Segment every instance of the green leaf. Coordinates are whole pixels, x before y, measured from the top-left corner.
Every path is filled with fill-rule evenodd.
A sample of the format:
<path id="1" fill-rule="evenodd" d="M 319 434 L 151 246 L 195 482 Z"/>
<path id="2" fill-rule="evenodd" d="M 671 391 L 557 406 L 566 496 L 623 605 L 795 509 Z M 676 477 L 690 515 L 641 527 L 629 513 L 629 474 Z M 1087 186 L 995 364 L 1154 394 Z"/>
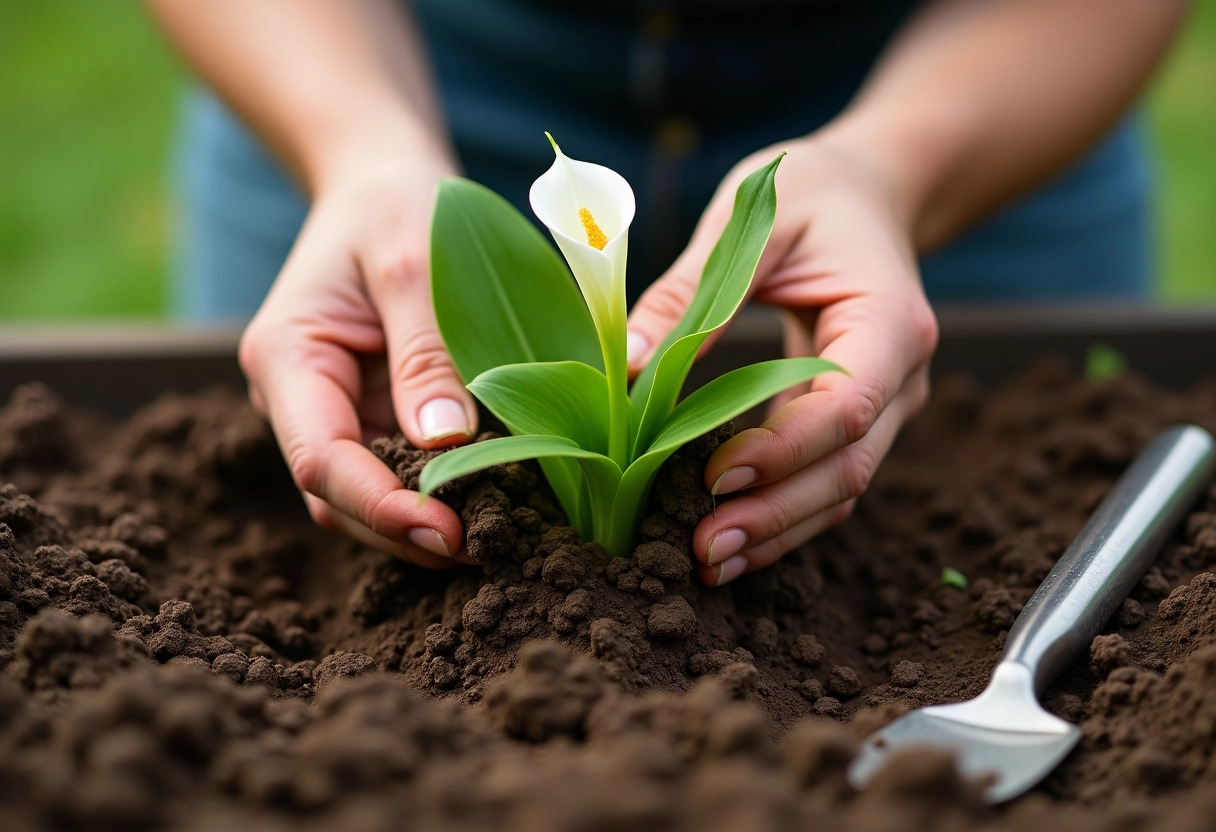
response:
<path id="1" fill-rule="evenodd" d="M 685 398 L 669 416 L 648 452 L 666 448 L 675 449 L 794 385 L 808 381 L 824 371 L 844 371 L 834 363 L 814 357 L 801 357 L 771 360 L 733 370 L 704 385 Z"/>
<path id="2" fill-rule="evenodd" d="M 663 462 L 681 446 L 793 385 L 807 381 L 822 372 L 841 370 L 836 364 L 817 358 L 791 358 L 768 361 L 734 370 L 712 381 L 695 391 L 676 407 L 651 447 L 626 469 L 618 486 L 607 534 L 619 536 L 627 529 L 631 535 L 640 525 L 653 480 Z M 616 549 L 601 540 L 614 554 Z M 616 543 L 618 548 L 626 544 Z"/>
<path id="3" fill-rule="evenodd" d="M 514 436 L 497 438 L 454 448 L 430 460 L 423 469 L 420 479 L 420 492 L 427 495 L 443 484 L 475 472 L 500 464 L 553 457 L 586 460 L 595 465 L 606 463 L 619 473 L 619 468 L 607 457 L 578 447 L 574 442 L 563 437 L 542 435 L 538 436 Z"/>
<path id="4" fill-rule="evenodd" d="M 698 351 L 711 332 L 725 324 L 734 314 L 746 296 L 760 258 L 772 230 L 776 211 L 775 176 L 783 154 L 772 162 L 749 175 L 737 189 L 732 215 L 707 261 L 695 296 L 681 321 L 662 343 L 635 382 L 631 394 L 634 407 L 643 413 L 634 449 L 635 456 L 651 442 L 674 407 L 681 389 Z"/>
<path id="5" fill-rule="evenodd" d="M 603 454 L 607 453 L 608 425 L 608 399 L 607 382 L 603 373 L 583 363 L 564 361 L 546 363 L 505 365 L 485 371 L 467 385 L 472 393 L 516 435 L 533 434 L 561 436 L 572 440 L 583 449 Z"/>
<path id="6" fill-rule="evenodd" d="M 606 380 L 603 373 L 585 364 L 574 362 L 553 362 L 536 364 L 513 364 L 487 370 L 469 384 L 469 389 L 516 435 L 553 435 L 567 437 L 584 449 L 606 454 L 608 433 L 607 418 L 608 411 Z M 545 458 L 539 462 L 571 524 L 587 538 L 593 535 L 589 497 L 577 464 L 566 458 Z"/>
<path id="7" fill-rule="evenodd" d="M 553 459 L 574 461 L 581 466 L 584 479 L 589 490 L 591 526 L 597 530 L 608 522 L 614 495 L 621 478 L 620 468 L 608 457 L 580 448 L 572 441 L 563 437 L 542 435 L 504 437 L 454 448 L 430 460 L 422 470 L 420 481 L 420 493 L 429 494 L 445 483 L 495 465 L 534 459 L 544 461 Z"/>
<path id="8" fill-rule="evenodd" d="M 433 302 L 440 331 L 457 370 L 466 382 L 496 366 L 531 362 L 574 360 L 602 369 L 602 358 L 596 332 L 582 296 L 564 263 L 536 228 L 507 202 L 481 185 L 453 177 L 440 183 L 431 232 L 431 283 Z"/>

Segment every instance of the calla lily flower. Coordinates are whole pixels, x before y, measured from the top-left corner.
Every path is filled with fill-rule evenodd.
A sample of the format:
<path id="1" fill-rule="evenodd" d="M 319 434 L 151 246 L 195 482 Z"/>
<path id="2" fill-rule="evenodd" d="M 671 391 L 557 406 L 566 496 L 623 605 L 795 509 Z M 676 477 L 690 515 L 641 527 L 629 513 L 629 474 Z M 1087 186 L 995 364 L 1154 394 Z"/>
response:
<path id="1" fill-rule="evenodd" d="M 635 215 L 635 197 L 629 184 L 621 175 L 604 166 L 571 159 L 564 155 L 552 137 L 547 133 L 556 155 L 553 165 L 535 181 L 530 191 L 530 203 L 537 216 L 548 228 L 566 259 L 583 293 L 602 341 L 613 342 L 618 328 L 623 338 L 625 322 L 625 274 L 629 227 Z"/>
<path id="2" fill-rule="evenodd" d="M 612 428 L 609 438 L 610 457 L 624 468 L 629 452 L 629 408 L 626 357 L 626 303 L 625 276 L 629 227 L 635 214 L 635 199 L 632 189 L 624 178 L 607 167 L 570 159 L 563 154 L 553 137 L 546 133 L 556 155 L 553 165 L 535 181 L 530 191 L 531 206 L 538 217 L 548 228 L 566 259 L 580 287 L 595 326 L 603 355 Z"/>

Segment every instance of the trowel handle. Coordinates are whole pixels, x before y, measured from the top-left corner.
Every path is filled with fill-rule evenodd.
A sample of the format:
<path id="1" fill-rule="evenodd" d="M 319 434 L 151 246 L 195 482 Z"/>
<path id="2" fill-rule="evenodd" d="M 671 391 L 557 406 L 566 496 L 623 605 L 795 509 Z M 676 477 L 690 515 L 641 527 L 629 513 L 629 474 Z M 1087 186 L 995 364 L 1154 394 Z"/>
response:
<path id="1" fill-rule="evenodd" d="M 1216 466 L 1216 442 L 1206 430 L 1193 425 L 1178 425 L 1165 430 L 1154 439 L 1126 471 L 1026 605 L 1009 632 L 1002 662 L 1017 662 L 1032 671 L 1039 694 L 1064 669 L 1077 651 L 1087 647 L 1155 558 L 1156 553 L 1210 479 Z"/>

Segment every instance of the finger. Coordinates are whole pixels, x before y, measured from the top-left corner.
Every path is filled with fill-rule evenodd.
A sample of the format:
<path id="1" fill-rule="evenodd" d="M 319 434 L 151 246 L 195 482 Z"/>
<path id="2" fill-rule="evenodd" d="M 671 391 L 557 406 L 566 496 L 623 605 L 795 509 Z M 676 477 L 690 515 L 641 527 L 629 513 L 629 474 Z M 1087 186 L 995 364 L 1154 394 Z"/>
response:
<path id="1" fill-rule="evenodd" d="M 681 320 L 695 296 L 707 261 L 729 219 L 733 206 L 733 188 L 727 195 L 725 182 L 712 199 L 698 222 L 688 245 L 666 272 L 643 293 L 629 314 L 627 340 L 629 373 L 632 377 L 643 369 L 656 349 Z"/>
<path id="2" fill-rule="evenodd" d="M 740 554 L 749 562 L 745 571 L 750 572 L 770 566 L 786 554 L 820 534 L 845 522 L 853 513 L 857 500 L 851 499 L 825 510 L 755 547 L 748 549 Z"/>
<path id="3" fill-rule="evenodd" d="M 246 343 L 261 346 L 247 347 L 242 360 L 266 403 L 270 422 L 298 488 L 318 497 L 380 536 L 394 541 L 407 541 L 436 555 L 449 556 L 463 549 L 463 531 L 456 513 L 436 499 L 420 500 L 416 493 L 407 490 L 389 468 L 362 444 L 362 431 L 354 402 L 360 399 L 360 373 L 356 358 L 347 350 L 329 341 L 307 339 L 285 343 L 277 337 L 247 337 Z"/>
<path id="4" fill-rule="evenodd" d="M 696 569 L 697 576 L 705 584 L 711 586 L 721 586 L 734 580 L 742 574 L 769 566 L 785 554 L 826 530 L 842 523 L 852 514 L 856 500 L 850 500 L 816 514 L 757 547 L 745 550 L 711 566 L 698 563 Z"/>
<path id="5" fill-rule="evenodd" d="M 476 431 L 477 411 L 450 358 L 438 329 L 432 305 L 426 258 L 402 258 L 385 265 L 365 265 L 369 292 L 383 323 L 386 337 L 393 405 L 399 425 L 411 443 L 422 448 L 445 447 L 467 441 Z"/>
<path id="6" fill-rule="evenodd" d="M 697 558 L 708 566 L 719 564 L 731 557 L 781 537 L 808 519 L 838 505 L 860 497 L 867 487 L 879 463 L 891 446 L 905 417 L 910 396 L 900 396 L 881 416 L 870 433 L 861 440 L 838 450 L 777 482 L 750 490 L 720 505 L 713 515 L 703 519 L 694 531 L 693 548 Z"/>
<path id="7" fill-rule="evenodd" d="M 688 246 L 663 276 L 653 283 L 639 299 L 629 314 L 627 342 L 629 372 L 632 377 L 644 368 L 656 349 L 677 325 L 691 304 L 699 286 L 705 266 L 733 212 L 736 182 L 729 179 L 722 184 L 699 221 Z M 763 277 L 785 256 L 789 244 L 776 239 L 781 236 L 776 230 L 761 255 L 752 284 L 753 288 L 763 281 Z M 710 334 L 699 351 L 703 356 L 725 332 L 723 327 Z"/>
<path id="8" fill-rule="evenodd" d="M 361 523 L 317 497 L 304 492 L 303 497 L 313 520 L 321 527 L 342 533 L 369 547 L 425 568 L 434 569 L 448 569 L 458 564 L 473 565 L 477 563 L 464 553 L 459 553 L 450 558 L 437 555 L 413 545 L 392 540 L 377 534 Z"/>
<path id="9" fill-rule="evenodd" d="M 921 310 L 914 297 L 905 304 L 889 305 L 877 298 L 859 297 L 840 302 L 820 313 L 817 341 L 821 344 L 819 355 L 848 371 L 823 373 L 814 379 L 811 393 L 802 396 L 780 410 L 758 428 L 742 431 L 717 449 L 706 465 L 705 482 L 714 494 L 724 494 L 747 487 L 774 482 L 865 436 L 910 378 L 927 393 L 927 363 L 936 342 L 935 323 L 926 303 Z"/>
<path id="10" fill-rule="evenodd" d="M 806 357 L 815 356 L 816 352 L 812 337 L 818 310 L 800 310 L 796 312 L 782 309 L 779 314 L 782 322 L 784 356 L 789 357 Z M 773 415 L 799 397 L 810 393 L 812 389 L 811 380 L 786 389 L 775 396 L 769 406 L 768 415 Z"/>

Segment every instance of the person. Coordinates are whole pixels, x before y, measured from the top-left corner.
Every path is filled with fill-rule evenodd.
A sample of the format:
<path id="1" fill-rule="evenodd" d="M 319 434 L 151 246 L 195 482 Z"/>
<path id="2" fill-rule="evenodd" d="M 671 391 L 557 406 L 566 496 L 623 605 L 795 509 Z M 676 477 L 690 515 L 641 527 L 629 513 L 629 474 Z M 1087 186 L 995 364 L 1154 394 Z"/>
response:
<path id="1" fill-rule="evenodd" d="M 315 521 L 427 567 L 466 562 L 460 518 L 442 503 L 410 493 L 365 445 L 367 437 L 399 429 L 418 447 L 439 448 L 468 440 L 476 431 L 477 410 L 445 353 L 430 306 L 427 257 L 429 219 L 438 180 L 463 172 L 523 206 L 530 181 L 549 165 L 548 129 L 571 155 L 617 169 L 638 189 L 638 218 L 631 233 L 631 367 L 636 371 L 684 310 L 742 176 L 783 150 L 775 228 L 754 280 L 754 300 L 782 309 L 787 353 L 820 355 L 850 369 L 784 395 L 770 419 L 723 444 L 708 461 L 704 482 L 727 500 L 694 531 L 698 576 L 715 586 L 772 563 L 783 553 L 847 517 L 901 427 L 926 399 L 937 325 L 927 297 L 1013 299 L 1143 295 L 1150 279 L 1149 173 L 1132 104 L 1184 18 L 1186 0 L 865 0 L 675 0 L 560 2 L 553 0 L 208 0 L 147 0 L 171 38 L 223 102 L 201 93 L 188 106 L 182 156 L 186 233 L 178 301 L 193 316 L 250 315 L 239 349 L 253 404 L 266 415 Z"/>

